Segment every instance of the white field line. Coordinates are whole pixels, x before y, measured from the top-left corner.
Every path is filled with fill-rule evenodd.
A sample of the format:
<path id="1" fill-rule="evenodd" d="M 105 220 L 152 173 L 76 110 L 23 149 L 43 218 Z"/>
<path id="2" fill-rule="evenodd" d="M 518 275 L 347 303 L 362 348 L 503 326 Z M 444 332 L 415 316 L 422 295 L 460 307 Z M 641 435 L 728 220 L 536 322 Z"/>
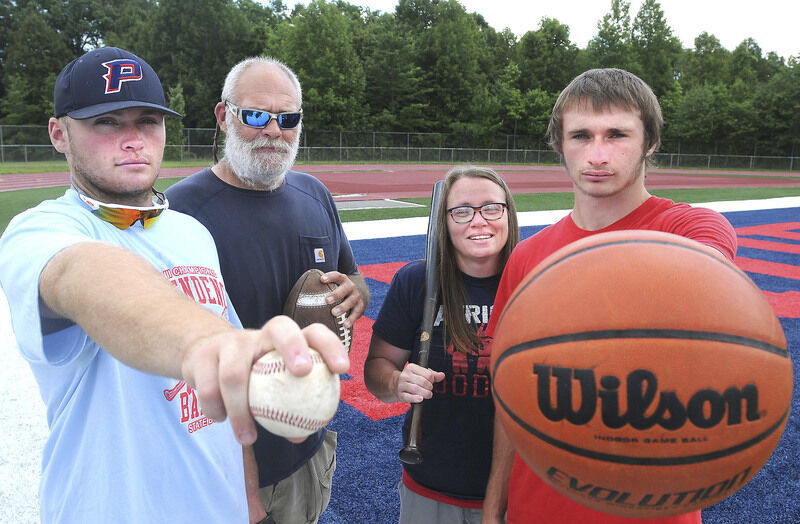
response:
<path id="1" fill-rule="evenodd" d="M 426 234 L 428 218 L 424 217 L 406 218 L 389 220 L 354 222 L 347 222 L 343 224 L 345 232 L 349 240 L 355 240 L 420 235 Z M 721 212 L 800 207 L 800 197 L 783 197 L 770 199 L 743 201 L 727 201 L 693 204 L 700 207 L 706 207 Z M 555 210 L 551 211 L 538 211 L 517 213 L 520 227 L 552 224 L 566 215 L 570 210 Z"/>

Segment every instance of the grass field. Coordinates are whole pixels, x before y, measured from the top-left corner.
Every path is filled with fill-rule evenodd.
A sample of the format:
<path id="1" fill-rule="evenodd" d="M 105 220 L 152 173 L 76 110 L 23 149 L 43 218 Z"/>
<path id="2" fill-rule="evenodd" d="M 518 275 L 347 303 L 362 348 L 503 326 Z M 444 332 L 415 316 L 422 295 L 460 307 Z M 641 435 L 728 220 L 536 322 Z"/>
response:
<path id="1" fill-rule="evenodd" d="M 798 187 L 765 188 L 736 188 L 652 190 L 653 194 L 678 201 L 690 203 L 736 200 L 752 200 L 791 196 L 800 196 L 800 176 L 797 176 Z M 0 233 L 4 231 L 11 218 L 22 211 L 36 205 L 44 200 L 59 197 L 65 190 L 67 186 L 36 189 L 30 189 L 0 192 Z M 339 211 L 343 222 L 364 221 L 429 216 L 430 198 L 409 198 L 401 200 L 418 204 L 424 207 L 368 209 L 347 209 Z M 572 207 L 572 192 L 556 193 L 514 194 L 518 212 L 567 209 Z M 65 161 L 55 162 L 33 162 L 29 163 L 13 162 L 0 163 L 0 174 L 62 172 L 69 170 Z M 209 162 L 185 163 L 171 161 L 163 163 L 163 167 L 207 167 Z M 162 191 L 181 178 L 164 178 L 157 180 L 156 187 Z M 704 176 L 722 176 L 715 173 L 704 173 Z M 766 174 L 759 176 L 766 179 L 774 176 Z M 737 175 L 727 174 L 728 177 Z"/>
<path id="2" fill-rule="evenodd" d="M 800 186 L 787 188 L 750 188 L 680 189 L 651 191 L 656 195 L 678 201 L 690 203 L 735 200 L 749 200 L 793 196 L 800 196 Z M 47 199 L 56 198 L 64 193 L 66 186 L 0 192 L 0 233 L 2 233 L 13 216 Z M 430 202 L 430 198 L 411 198 L 402 200 L 419 204 L 425 207 L 341 210 L 340 215 L 343 222 L 362 221 L 428 216 Z M 514 197 L 518 212 L 547 210 L 570 209 L 572 205 L 572 192 L 559 193 L 518 194 Z M 180 178 L 158 179 L 155 186 L 162 191 L 177 182 Z"/>
<path id="3" fill-rule="evenodd" d="M 67 172 L 68 168 L 66 161 L 54 161 L 52 162 L 6 162 L 0 163 L 0 175 L 7 174 L 34 173 Z M 192 163 L 173 161 L 164 161 L 161 167 L 208 167 L 209 161 L 200 161 Z"/>

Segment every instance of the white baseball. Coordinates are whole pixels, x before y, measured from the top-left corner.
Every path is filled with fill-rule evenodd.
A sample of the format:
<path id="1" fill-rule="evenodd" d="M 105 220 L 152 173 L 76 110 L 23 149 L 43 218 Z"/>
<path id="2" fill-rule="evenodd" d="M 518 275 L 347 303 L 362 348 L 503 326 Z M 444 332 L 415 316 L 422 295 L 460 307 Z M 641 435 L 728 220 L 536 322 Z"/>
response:
<path id="1" fill-rule="evenodd" d="M 261 357 L 253 366 L 250 377 L 249 390 L 249 404 L 252 415 L 265 429 L 276 435 L 292 438 L 301 438 L 316 432 L 328 424 L 337 411 L 340 395 L 340 380 L 338 375 L 331 373 L 321 356 L 316 351 L 311 350 L 313 366 L 310 373 L 302 377 L 298 377 L 290 373 L 279 353 L 273 350 Z"/>

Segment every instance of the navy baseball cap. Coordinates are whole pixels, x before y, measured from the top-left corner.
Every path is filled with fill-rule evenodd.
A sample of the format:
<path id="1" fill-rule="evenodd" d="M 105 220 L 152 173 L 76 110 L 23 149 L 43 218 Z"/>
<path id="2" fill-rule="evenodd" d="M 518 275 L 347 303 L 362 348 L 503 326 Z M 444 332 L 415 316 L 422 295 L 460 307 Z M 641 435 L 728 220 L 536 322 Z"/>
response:
<path id="1" fill-rule="evenodd" d="M 59 118 L 66 115 L 76 119 L 84 119 L 127 108 L 149 107 L 177 117 L 183 116 L 166 107 L 163 89 L 159 79 L 155 72 L 144 60 L 125 50 L 113 47 L 105 47 L 93 50 L 69 63 L 60 73 L 56 82 L 54 92 L 55 116 Z"/>

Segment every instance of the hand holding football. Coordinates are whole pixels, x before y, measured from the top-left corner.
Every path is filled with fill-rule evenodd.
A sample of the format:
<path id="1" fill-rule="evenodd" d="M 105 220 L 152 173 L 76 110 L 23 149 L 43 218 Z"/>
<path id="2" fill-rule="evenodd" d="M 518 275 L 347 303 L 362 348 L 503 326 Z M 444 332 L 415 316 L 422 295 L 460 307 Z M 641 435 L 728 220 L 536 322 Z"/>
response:
<path id="1" fill-rule="evenodd" d="M 347 317 L 348 312 L 334 317 L 331 311 L 340 301 L 329 304 L 325 298 L 339 286 L 333 283 L 325 283 L 321 281 L 322 272 L 317 269 L 310 269 L 301 275 L 291 290 L 285 302 L 283 313 L 291 318 L 302 328 L 314 323 L 321 323 L 336 333 L 349 353 L 352 339 L 352 329 L 345 326 L 344 322 Z"/>

